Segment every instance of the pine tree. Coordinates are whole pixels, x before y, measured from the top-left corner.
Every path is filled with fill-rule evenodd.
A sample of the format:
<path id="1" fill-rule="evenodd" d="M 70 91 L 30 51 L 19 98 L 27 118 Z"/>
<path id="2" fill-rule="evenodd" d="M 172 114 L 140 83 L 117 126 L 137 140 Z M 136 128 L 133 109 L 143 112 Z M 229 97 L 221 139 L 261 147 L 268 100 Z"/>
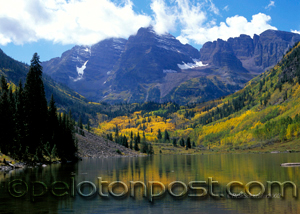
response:
<path id="1" fill-rule="evenodd" d="M 58 117 L 57 113 L 57 109 L 55 103 L 53 93 L 52 95 L 49 103 L 48 112 L 48 121 L 47 125 L 48 135 L 48 139 L 47 139 L 50 145 L 49 144 L 49 149 L 52 149 L 56 143 L 57 139 L 57 129 L 59 125 Z"/>
<path id="2" fill-rule="evenodd" d="M 186 146 L 189 148 L 191 148 L 191 144 L 190 137 L 188 137 L 186 142 Z"/>
<path id="3" fill-rule="evenodd" d="M 115 130 L 115 142 L 117 143 L 119 135 L 119 132 L 118 125 L 116 125 Z"/>
<path id="4" fill-rule="evenodd" d="M 133 139 L 133 132 L 131 130 L 130 137 L 132 141 Z"/>
<path id="5" fill-rule="evenodd" d="M 170 141 L 169 134 L 167 130 L 165 128 L 164 138 L 164 142 L 168 141 L 166 140 Z"/>
<path id="6" fill-rule="evenodd" d="M 132 151 L 133 148 L 133 144 L 131 139 L 130 141 L 130 148 Z"/>
<path id="7" fill-rule="evenodd" d="M 15 140 L 14 142 L 15 132 L 15 117 L 14 119 L 15 105 L 14 98 L 12 94 L 12 91 L 8 89 L 7 82 L 4 76 L 2 74 L 0 82 L 1 89 L 0 92 L 0 146 L 1 152 L 7 154 L 12 151 L 15 146 Z"/>
<path id="8" fill-rule="evenodd" d="M 138 143 L 138 138 L 136 137 L 134 141 L 134 149 L 135 151 L 139 151 L 139 145 L 138 147 L 139 141 Z"/>
<path id="9" fill-rule="evenodd" d="M 151 155 L 153 155 L 154 154 L 154 150 L 152 144 L 150 142 L 148 154 Z"/>
<path id="10" fill-rule="evenodd" d="M 142 142 L 141 145 L 141 152 L 144 153 L 148 153 L 148 144 L 146 142 Z"/>
<path id="11" fill-rule="evenodd" d="M 159 128 L 158 131 L 157 137 L 159 140 L 163 138 L 162 137 L 161 130 Z"/>
<path id="12" fill-rule="evenodd" d="M 124 144 L 123 144 L 127 149 L 129 147 L 128 142 L 128 140 L 126 136 L 124 134 Z"/>
<path id="13" fill-rule="evenodd" d="M 141 142 L 140 136 L 138 131 L 138 133 L 136 139 L 137 139 L 137 143 L 140 144 Z"/>
<path id="14" fill-rule="evenodd" d="M 184 139 L 182 137 L 180 140 L 180 146 L 184 147 L 185 145 Z"/>
<path id="15" fill-rule="evenodd" d="M 195 142 L 193 140 L 192 145 L 194 147 L 196 147 Z M 220 141 L 219 144 L 220 146 Z"/>
<path id="16" fill-rule="evenodd" d="M 82 118 L 80 114 L 79 116 L 78 123 L 78 127 L 81 129 L 83 129 Z"/>
<path id="17" fill-rule="evenodd" d="M 176 147 L 177 145 L 177 141 L 174 137 L 173 142 L 173 146 Z"/>
<path id="18" fill-rule="evenodd" d="M 25 97 L 26 121 L 25 121 L 27 128 L 27 136 L 26 143 L 29 148 L 29 152 L 32 154 L 37 154 L 40 158 L 42 154 L 41 151 L 42 146 L 46 142 L 45 126 L 47 122 L 47 102 L 45 96 L 44 85 L 42 79 L 42 67 L 39 60 L 39 56 L 35 53 L 32 58 L 30 68 L 28 72 L 24 89 Z"/>
<path id="19" fill-rule="evenodd" d="M 89 133 L 91 129 L 90 126 L 90 121 L 88 120 L 87 126 L 87 130 Z"/>
<path id="20" fill-rule="evenodd" d="M 5 75 L 1 75 L 0 85 L 2 94 L 4 92 L 8 93 L 8 87 L 7 82 L 4 76 Z"/>
<path id="21" fill-rule="evenodd" d="M 143 132 L 143 137 L 142 142 L 146 142 L 145 132 Z"/>
<path id="22" fill-rule="evenodd" d="M 58 135 L 59 140 L 56 145 L 57 145 L 57 150 L 58 156 L 64 160 L 64 159 L 69 160 L 74 158 L 77 152 L 78 148 L 77 142 L 75 138 L 75 132 L 72 119 L 67 114 L 63 113 L 62 116 L 59 116 L 59 128 Z"/>
<path id="23" fill-rule="evenodd" d="M 13 114 L 12 114 L 8 95 L 6 90 L 3 90 L 3 91 L 0 98 L 0 122 L 1 120 L 0 127 L 0 148 L 2 153 L 7 154 L 11 149 L 12 144 L 13 146 L 13 126 L 14 128 L 13 119 Z"/>
<path id="24" fill-rule="evenodd" d="M 25 153 L 26 149 L 25 134 L 27 131 L 25 123 L 25 105 L 24 94 L 22 82 L 20 79 L 19 83 L 18 88 L 16 92 L 16 104 L 15 125 L 15 129 L 16 135 L 15 133 L 16 148 L 15 152 L 17 156 L 17 158 L 21 159 L 25 159 L 26 154 Z"/>

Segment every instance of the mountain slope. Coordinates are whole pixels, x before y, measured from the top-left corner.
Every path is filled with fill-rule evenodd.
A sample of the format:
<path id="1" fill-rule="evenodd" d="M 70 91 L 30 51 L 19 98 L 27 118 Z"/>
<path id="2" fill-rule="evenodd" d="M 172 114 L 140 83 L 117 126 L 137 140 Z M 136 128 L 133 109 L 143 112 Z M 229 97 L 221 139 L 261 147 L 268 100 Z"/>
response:
<path id="1" fill-rule="evenodd" d="M 84 46 L 76 46 L 70 50 L 63 53 L 60 58 L 55 58 L 43 63 L 45 73 L 51 76 L 56 81 L 64 84 L 83 95 L 89 99 L 95 101 L 100 101 L 99 96 L 103 98 L 103 90 L 107 90 L 105 82 L 109 76 L 109 74 L 118 60 L 124 49 L 126 41 L 125 39 L 107 39 L 96 44 L 90 47 Z"/>
<path id="2" fill-rule="evenodd" d="M 62 56 L 43 63 L 45 72 L 55 80 L 65 84 L 94 102 L 105 101 L 111 103 L 125 102 L 130 103 L 152 101 L 161 102 L 172 101 L 182 104 L 201 102 L 218 98 L 232 93 L 244 87 L 245 83 L 279 61 L 283 55 L 295 42 L 300 41 L 300 35 L 287 32 L 269 30 L 253 37 L 245 35 L 235 38 L 231 38 L 226 41 L 219 39 L 213 42 L 208 42 L 201 48 L 200 52 L 191 46 L 181 44 L 176 38 L 169 34 L 160 35 L 156 34 L 152 27 L 139 29 L 136 35 L 131 36 L 128 40 L 120 39 L 108 39 L 100 42 L 90 47 L 82 46 L 76 46 L 72 49 L 62 54 Z"/>
<path id="3" fill-rule="evenodd" d="M 119 106 L 115 105 L 110 105 L 104 102 L 102 103 L 97 103 L 89 102 L 81 95 L 62 84 L 55 81 L 50 77 L 47 74 L 43 73 L 43 79 L 46 97 L 49 102 L 52 94 L 54 95 L 54 98 L 59 111 L 67 111 L 71 110 L 74 119 L 78 120 L 79 116 L 81 116 L 83 124 L 87 124 L 88 120 L 90 119 L 91 124 L 94 125 L 94 121 L 99 120 L 106 120 L 112 117 L 116 117 L 125 113 L 131 113 L 144 107 L 138 104 L 129 104 Z M 21 79 L 24 86 L 26 80 L 26 76 L 29 70 L 29 66 L 23 63 L 17 61 L 8 56 L 0 49 L 0 75 L 4 75 L 7 81 L 13 89 L 13 91 L 18 84 L 20 79 Z"/>
<path id="4" fill-rule="evenodd" d="M 82 46 L 76 46 L 72 49 L 62 54 L 62 56 L 43 63 L 45 72 L 55 80 L 65 84 L 76 91 L 82 94 L 92 101 L 106 101 L 114 103 L 119 102 L 140 102 L 148 100 L 155 100 L 156 97 L 152 98 L 152 93 L 147 93 L 158 83 L 163 82 L 163 78 L 169 73 L 182 72 L 177 64 L 188 63 L 194 63 L 194 59 L 199 59 L 199 53 L 196 49 L 189 45 L 183 45 L 170 34 L 160 35 L 156 34 L 151 27 L 147 28 L 141 28 L 136 35 L 132 36 L 128 40 L 120 39 L 108 39 L 100 42 L 90 47 Z M 160 101 L 160 95 L 157 100 Z"/>
<path id="5" fill-rule="evenodd" d="M 22 80 L 23 85 L 26 81 L 26 77 L 29 67 L 28 65 L 22 63 L 15 60 L 8 56 L 0 49 L 0 74 L 3 74 L 8 80 L 10 82 L 16 85 L 18 85 L 19 80 Z M 52 93 L 54 94 L 56 98 L 56 102 L 61 105 L 63 105 L 68 102 L 72 103 L 75 102 L 86 102 L 86 99 L 82 96 L 66 87 L 58 83 L 53 81 L 49 76 L 43 74 L 43 78 L 46 96 L 49 101 L 50 98 Z"/>
<path id="6" fill-rule="evenodd" d="M 195 117 L 191 120 L 196 124 L 200 122 L 203 124 L 194 129 L 191 135 L 197 136 L 198 143 L 206 146 L 215 147 L 220 147 L 232 149 L 242 149 L 251 148 L 254 146 L 263 146 L 271 145 L 277 142 L 285 142 L 298 139 L 300 131 L 300 119 L 298 115 L 300 112 L 300 80 L 300 42 L 292 50 L 287 53 L 280 63 L 273 68 L 267 71 L 258 77 L 250 81 L 244 89 L 222 100 L 220 104 L 208 111 L 202 113 L 202 117 Z M 229 108 L 228 102 L 233 104 L 233 112 L 226 117 L 226 112 Z M 212 121 L 208 126 L 204 124 L 205 120 Z"/>
<path id="7" fill-rule="evenodd" d="M 225 95 L 233 93 L 237 90 L 242 89 L 247 82 L 267 69 L 273 66 L 279 61 L 289 48 L 293 46 L 295 42 L 300 41 L 300 35 L 293 33 L 280 31 L 268 30 L 259 35 L 255 35 L 252 37 L 245 35 L 240 35 L 240 37 L 230 38 L 226 41 L 219 39 L 217 41 L 205 43 L 200 50 L 200 60 L 208 66 L 202 67 L 198 67 L 186 70 L 183 72 L 189 74 L 190 80 L 180 84 L 178 87 L 173 88 L 171 92 L 167 95 L 165 100 L 172 100 L 184 104 L 184 103 L 199 102 L 215 99 Z"/>
<path id="8" fill-rule="evenodd" d="M 300 41 L 300 35 L 295 33 L 273 30 L 268 30 L 258 35 L 254 35 L 253 39 L 249 36 L 245 35 L 241 35 L 240 37 L 233 38 L 229 38 L 226 42 L 220 39 L 216 41 L 212 42 L 208 42 L 204 44 L 200 51 L 201 56 L 201 60 L 205 63 L 214 65 L 219 66 L 224 66 L 231 63 L 228 61 L 234 61 L 237 66 L 243 66 L 245 70 L 246 70 L 252 73 L 261 73 L 267 68 L 275 65 L 282 57 L 287 51 L 291 47 L 297 42 Z M 219 57 L 225 54 L 233 56 L 223 59 Z M 235 62 L 238 60 L 239 62 Z"/>
<path id="9" fill-rule="evenodd" d="M 151 141 L 162 141 L 157 138 L 159 129 L 163 134 L 166 129 L 172 138 L 178 140 L 182 138 L 186 140 L 188 136 L 200 149 L 212 149 L 216 151 L 223 151 L 246 150 L 256 148 L 266 152 L 270 148 L 278 148 L 281 150 L 295 150 L 300 151 L 300 146 L 299 142 L 300 134 L 300 42 L 292 48 L 276 66 L 260 75 L 248 82 L 243 89 L 235 93 L 224 98 L 202 103 L 174 108 L 173 104 L 161 104 L 160 108 L 155 110 L 150 110 L 138 111 L 133 114 L 114 118 L 113 120 L 100 123 L 98 132 L 110 132 L 112 127 L 119 126 L 119 134 L 124 134 L 129 137 L 131 132 L 135 134 L 145 135 L 146 140 Z"/>

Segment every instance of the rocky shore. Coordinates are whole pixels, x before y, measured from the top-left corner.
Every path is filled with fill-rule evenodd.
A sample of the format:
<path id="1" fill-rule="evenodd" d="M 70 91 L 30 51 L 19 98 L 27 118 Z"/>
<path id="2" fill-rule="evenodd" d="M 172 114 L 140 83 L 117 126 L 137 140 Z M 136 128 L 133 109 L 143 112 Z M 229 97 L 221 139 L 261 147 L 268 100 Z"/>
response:
<path id="1" fill-rule="evenodd" d="M 6 161 L 5 158 L 2 162 L 1 164 L 0 162 L 0 172 L 6 172 L 16 169 L 23 168 L 27 165 L 25 163 L 19 162 L 14 164 L 13 165 L 11 161 Z"/>
<path id="2" fill-rule="evenodd" d="M 145 155 L 125 147 L 114 142 L 103 138 L 94 134 L 84 131 L 84 136 L 76 134 L 78 141 L 78 158 L 86 158 L 84 157 L 92 158 L 98 158 L 119 157 L 132 157 L 145 156 Z M 5 173 L 15 169 L 29 167 L 44 167 L 48 165 L 41 163 L 36 163 L 32 166 L 25 163 L 19 162 L 12 164 L 12 161 L 4 160 L 0 162 L 0 171 Z M 55 163 L 60 163 L 59 161 Z"/>
<path id="3" fill-rule="evenodd" d="M 84 136 L 77 134 L 76 135 L 78 142 L 79 157 L 101 158 L 114 157 L 131 157 L 144 156 L 144 155 L 140 153 L 125 147 L 109 140 L 93 134 L 86 131 L 84 131 Z"/>

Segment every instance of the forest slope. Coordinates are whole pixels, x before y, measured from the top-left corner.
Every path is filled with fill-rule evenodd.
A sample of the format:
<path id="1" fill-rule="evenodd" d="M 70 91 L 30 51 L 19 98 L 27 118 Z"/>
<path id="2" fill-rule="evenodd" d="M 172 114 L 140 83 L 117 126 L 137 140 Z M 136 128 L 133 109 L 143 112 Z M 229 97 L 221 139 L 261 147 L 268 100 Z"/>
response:
<path id="1" fill-rule="evenodd" d="M 172 142 L 173 138 L 177 140 L 190 138 L 191 142 L 195 142 L 195 146 L 207 149 L 211 149 L 223 151 L 236 150 L 242 150 L 271 145 L 275 143 L 292 143 L 290 148 L 297 147 L 300 135 L 300 52 L 300 42 L 293 47 L 275 67 L 265 72 L 247 83 L 243 89 L 229 96 L 216 100 L 204 103 L 179 107 L 171 103 L 160 104 L 159 108 L 154 110 L 146 110 L 138 111 L 132 114 L 119 117 L 99 123 L 98 127 L 95 131 L 101 134 L 113 132 L 117 126 L 120 133 L 129 137 L 131 132 L 135 135 L 139 134 L 144 135 L 147 141 L 158 142 Z M 165 136 L 165 129 L 171 137 L 169 141 Z M 160 132 L 162 133 L 162 137 L 158 137 Z"/>

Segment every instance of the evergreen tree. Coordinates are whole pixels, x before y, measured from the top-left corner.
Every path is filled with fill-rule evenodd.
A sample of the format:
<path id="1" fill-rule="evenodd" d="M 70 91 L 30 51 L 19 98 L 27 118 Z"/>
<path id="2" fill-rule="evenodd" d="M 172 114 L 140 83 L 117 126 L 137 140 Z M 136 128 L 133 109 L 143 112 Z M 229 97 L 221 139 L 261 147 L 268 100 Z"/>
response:
<path id="1" fill-rule="evenodd" d="M 58 119 L 57 110 L 54 99 L 53 94 L 52 95 L 49 103 L 48 112 L 48 121 L 47 125 L 48 135 L 48 142 L 51 144 L 49 145 L 52 149 L 58 139 L 57 138 L 57 129 L 59 125 Z"/>
<path id="2" fill-rule="evenodd" d="M 16 147 L 15 142 L 15 99 L 12 93 L 11 87 L 9 90 L 8 88 L 8 84 L 4 76 L 2 74 L 1 78 L 0 83 L 1 90 L 0 88 L 0 146 L 1 152 L 6 154 L 10 153 L 13 157 L 12 152 L 15 147 Z"/>
<path id="3" fill-rule="evenodd" d="M 8 85 L 6 84 L 8 84 L 4 76 L 5 75 L 1 75 L 0 85 L 2 94 L 4 92 L 8 93 Z"/>
<path id="4" fill-rule="evenodd" d="M 0 122 L 1 120 L 0 127 L 0 148 L 2 153 L 6 154 L 10 151 L 12 146 L 14 142 L 13 143 L 14 132 L 13 134 L 14 125 L 13 114 L 11 110 L 9 99 L 8 95 L 6 90 L 4 89 L 2 92 L 0 99 Z"/>
<path id="5" fill-rule="evenodd" d="M 63 112 L 62 116 L 59 116 L 59 120 L 58 139 L 59 139 L 57 143 L 56 142 L 58 156 L 64 160 L 64 159 L 68 160 L 74 158 L 77 152 L 78 148 L 77 142 L 75 138 L 75 132 L 73 124 L 72 118 L 69 118 L 68 114 L 64 113 Z"/>
<path id="6" fill-rule="evenodd" d="M 18 88 L 16 92 L 16 102 L 15 127 L 15 133 L 16 148 L 15 152 L 17 156 L 15 157 L 19 158 L 24 159 L 27 154 L 25 154 L 26 148 L 26 144 L 25 139 L 26 141 L 25 134 L 27 131 L 26 132 L 25 119 L 25 106 L 24 102 L 25 102 L 24 98 L 24 94 L 22 82 L 20 79 L 19 83 Z"/>
<path id="7" fill-rule="evenodd" d="M 176 147 L 177 145 L 177 141 L 174 137 L 173 142 L 173 146 Z"/>
<path id="8" fill-rule="evenodd" d="M 182 137 L 180 140 L 180 144 L 179 142 L 180 146 L 184 147 L 185 145 L 184 139 Z"/>
<path id="9" fill-rule="evenodd" d="M 286 100 L 287 100 L 288 97 L 287 92 L 288 91 L 285 91 L 283 99 Z"/>
<path id="10" fill-rule="evenodd" d="M 26 115 L 25 122 L 27 127 L 26 144 L 29 148 L 29 152 L 32 154 L 35 154 L 41 157 L 42 153 L 40 152 L 43 144 L 46 143 L 45 125 L 47 122 L 47 102 L 45 96 L 44 85 L 42 79 L 42 68 L 41 64 L 39 60 L 39 56 L 35 53 L 32 58 L 30 68 L 28 72 L 24 89 L 25 97 L 25 103 Z"/>
<path id="11" fill-rule="evenodd" d="M 141 145 L 141 152 L 144 153 L 148 153 L 149 148 L 148 150 L 148 144 L 146 142 L 142 142 Z"/>
<path id="12" fill-rule="evenodd" d="M 142 142 L 146 142 L 145 132 L 143 132 L 143 137 Z"/>
<path id="13" fill-rule="evenodd" d="M 141 142 L 140 136 L 138 131 L 138 133 L 136 139 L 137 139 L 137 143 L 140 144 Z"/>
<path id="14" fill-rule="evenodd" d="M 164 138 L 164 142 L 168 141 L 166 140 L 170 141 L 169 134 L 167 130 L 165 128 Z"/>
<path id="15" fill-rule="evenodd" d="M 191 148 L 191 144 L 190 137 L 188 137 L 186 142 L 186 146 L 189 148 Z"/>
<path id="16" fill-rule="evenodd" d="M 159 140 L 163 138 L 162 137 L 161 130 L 159 128 L 158 131 L 157 137 Z"/>
<path id="17" fill-rule="evenodd" d="M 150 142 L 149 147 L 148 155 L 149 153 L 149 155 L 153 155 L 154 154 L 154 150 L 152 144 Z"/>
<path id="18" fill-rule="evenodd" d="M 133 144 L 131 139 L 130 141 L 130 148 L 132 151 L 133 148 Z"/>
<path id="19" fill-rule="evenodd" d="M 136 137 L 134 141 L 134 149 L 135 151 L 139 151 L 139 145 L 138 147 L 139 141 L 138 143 L 138 138 Z"/>
<path id="20" fill-rule="evenodd" d="M 115 141 L 117 142 L 118 141 L 119 133 L 118 125 L 116 125 L 115 130 Z"/>
<path id="21" fill-rule="evenodd" d="M 79 115 L 78 124 L 79 130 L 79 134 L 83 136 L 84 136 L 83 126 L 82 119 L 81 115 Z"/>
<path id="22" fill-rule="evenodd" d="M 87 131 L 90 132 L 91 131 L 90 122 L 88 119 L 87 126 Z"/>
<path id="23" fill-rule="evenodd" d="M 123 144 L 127 149 L 129 147 L 128 142 L 128 140 L 126 136 L 124 134 L 123 140 Z"/>

